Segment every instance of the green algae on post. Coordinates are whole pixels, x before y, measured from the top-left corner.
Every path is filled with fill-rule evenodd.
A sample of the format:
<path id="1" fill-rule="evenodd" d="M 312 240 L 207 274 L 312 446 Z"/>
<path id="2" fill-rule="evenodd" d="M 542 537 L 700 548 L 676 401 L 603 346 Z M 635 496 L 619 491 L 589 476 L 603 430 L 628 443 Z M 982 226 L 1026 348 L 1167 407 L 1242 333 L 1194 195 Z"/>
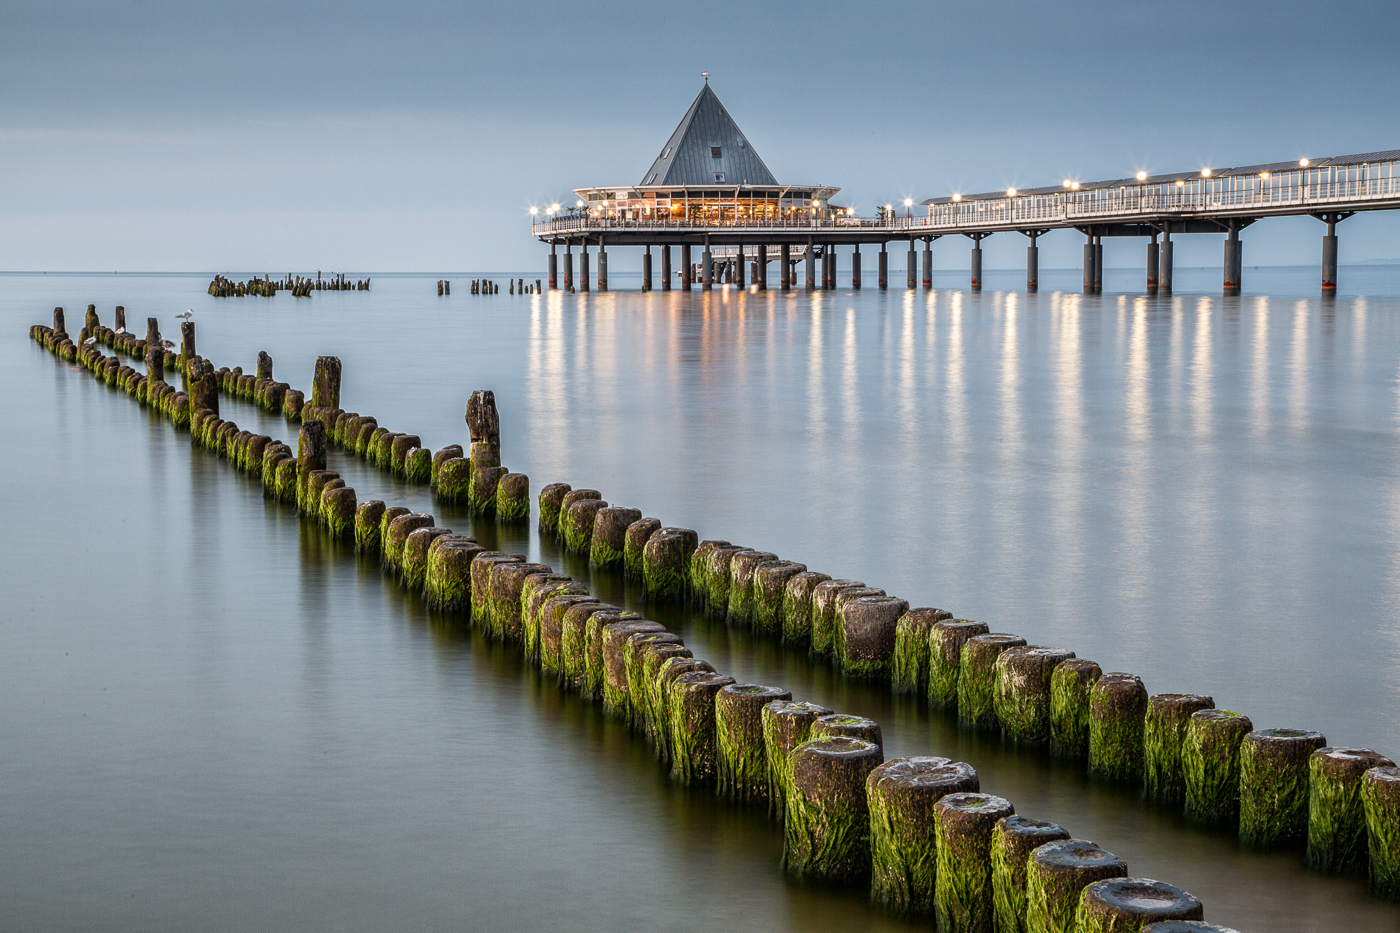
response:
<path id="1" fill-rule="evenodd" d="M 538 498 L 539 516 L 538 527 L 541 532 L 552 533 L 557 532 L 560 509 L 565 495 L 573 488 L 568 483 L 553 483 L 545 486 L 540 492 Z"/>
<path id="2" fill-rule="evenodd" d="M 1016 743 L 1030 747 L 1048 746 L 1051 734 L 1051 693 L 1053 673 L 1056 667 L 1074 657 L 1074 652 L 1062 649 L 1038 646 L 1012 647 L 999 655 L 994 664 L 995 678 L 993 704 L 995 715 L 1005 735 Z"/>
<path id="3" fill-rule="evenodd" d="M 1075 919 L 1075 933 L 1139 933 L 1143 925 L 1162 920 L 1203 920 L 1203 904 L 1186 891 L 1164 882 L 1140 878 L 1116 878 L 1095 882 L 1086 887 L 1081 893 Z"/>
<path id="4" fill-rule="evenodd" d="M 1185 799 L 1185 783 L 1181 761 L 1181 752 L 1190 718 L 1195 712 L 1214 708 L 1213 698 L 1199 695 L 1159 694 L 1150 697 L 1144 721 L 1143 748 L 1143 772 L 1144 796 L 1149 801 L 1166 807 L 1179 808 Z"/>
<path id="5" fill-rule="evenodd" d="M 816 586 L 831 579 L 829 575 L 811 571 L 802 571 L 788 580 L 783 592 L 782 625 L 782 643 L 797 646 L 810 646 L 812 627 L 812 597 Z"/>
<path id="6" fill-rule="evenodd" d="M 810 603 L 810 614 L 811 622 L 810 635 L 811 652 L 818 657 L 830 657 L 835 647 L 835 634 L 837 597 L 842 591 L 866 588 L 863 582 L 849 579 L 829 579 L 819 583 L 813 588 Z"/>
<path id="7" fill-rule="evenodd" d="M 448 458 L 442 462 L 439 468 L 435 497 L 442 502 L 456 504 L 467 503 L 472 472 L 470 462 L 463 458 Z"/>
<path id="8" fill-rule="evenodd" d="M 359 504 L 355 512 L 354 538 L 357 549 L 363 552 L 377 554 L 379 550 L 380 521 L 385 511 L 385 503 L 380 500 L 371 500 Z"/>
<path id="9" fill-rule="evenodd" d="M 381 542 L 381 551 L 383 566 L 390 572 L 397 575 L 401 572 L 404 547 L 409 534 L 418 529 L 435 525 L 433 516 L 425 513 L 411 513 L 396 517 L 389 522 L 388 529 Z"/>
<path id="10" fill-rule="evenodd" d="M 640 633 L 660 633 L 665 631 L 664 627 L 652 621 L 640 620 L 614 623 L 603 628 L 601 653 L 603 676 L 603 701 L 604 711 L 624 722 L 632 723 L 633 714 L 629 693 L 629 683 L 626 663 L 626 642 L 632 635 Z"/>
<path id="11" fill-rule="evenodd" d="M 770 703 L 790 701 L 793 695 L 786 689 L 753 684 L 731 684 L 721 689 L 715 699 L 715 723 L 718 758 L 717 765 L 718 790 L 721 794 L 743 801 L 767 800 L 768 792 L 768 770 L 763 733 L 762 709 Z"/>
<path id="12" fill-rule="evenodd" d="M 659 657 L 653 664 L 649 659 L 657 651 L 668 652 L 676 648 L 684 648 L 684 643 L 680 636 L 664 631 L 633 632 L 622 641 L 622 655 L 627 688 L 628 706 L 626 722 L 632 731 L 645 735 L 651 727 L 648 722 L 651 678 L 661 665 Z"/>
<path id="13" fill-rule="evenodd" d="M 681 675 L 671 685 L 671 715 L 672 777 L 680 783 L 687 786 L 712 784 L 716 778 L 715 717 L 715 695 L 724 687 L 735 682 L 733 678 L 719 674 L 695 671 Z"/>
<path id="14" fill-rule="evenodd" d="M 1326 737 L 1316 732 L 1288 729 L 1265 729 L 1248 733 L 1240 746 L 1240 798 L 1239 835 L 1243 844 L 1261 847 L 1285 847 L 1295 845 L 1306 839 L 1308 818 L 1308 762 L 1312 752 L 1326 745 Z"/>
<path id="15" fill-rule="evenodd" d="M 761 713 L 766 758 L 768 766 L 770 813 L 782 817 L 791 783 L 790 754 L 798 746 L 810 740 L 813 725 L 820 716 L 831 715 L 831 710 L 810 702 L 778 702 L 767 703 Z"/>
<path id="16" fill-rule="evenodd" d="M 934 894 L 936 877 L 935 808 L 939 800 L 952 793 L 975 793 L 981 790 L 977 773 L 970 765 L 940 757 L 915 757 L 890 760 L 874 769 L 867 778 L 866 791 L 870 820 L 872 869 L 870 894 L 872 902 L 894 913 L 904 915 L 931 915 L 934 910 Z"/>
<path id="17" fill-rule="evenodd" d="M 569 608 L 578 603 L 601 603 L 596 597 L 568 592 L 569 587 L 565 587 L 545 600 L 539 612 L 538 665 L 541 672 L 559 678 L 563 677 L 563 618 Z"/>
<path id="18" fill-rule="evenodd" d="M 837 630 L 837 653 L 840 666 L 850 678 L 883 679 L 888 677 L 895 646 L 896 632 L 899 621 L 909 610 L 908 602 L 899 598 L 880 595 L 852 598 L 840 603 L 838 610 L 840 623 Z"/>
<path id="19" fill-rule="evenodd" d="M 679 642 L 677 636 L 674 642 L 659 639 L 643 644 L 633 644 L 637 662 L 635 666 L 636 678 L 629 669 L 629 696 L 633 713 L 633 723 L 637 732 L 657 746 L 658 760 L 670 761 L 664 748 L 669 728 L 669 713 L 663 717 L 661 710 L 669 708 L 659 702 L 658 677 L 669 660 L 694 660 L 692 651 Z"/>
<path id="20" fill-rule="evenodd" d="M 685 591 L 685 564 L 684 539 L 678 535 L 665 534 L 658 531 L 650 536 L 643 547 L 642 556 L 642 571 L 643 587 L 648 599 L 659 602 L 680 601 Z"/>
<path id="21" fill-rule="evenodd" d="M 994 703 L 996 676 L 995 663 L 1000 654 L 1011 648 L 1027 646 L 1025 639 L 1005 632 L 972 636 L 962 646 L 958 677 L 957 711 L 960 724 L 978 729 L 996 729 L 997 721 Z"/>
<path id="22" fill-rule="evenodd" d="M 624 535 L 624 553 L 623 566 L 626 576 L 639 579 L 643 577 L 643 556 L 645 545 L 661 527 L 661 522 L 655 518 L 645 517 L 633 522 L 626 529 Z"/>
<path id="23" fill-rule="evenodd" d="M 606 676 L 603 652 L 604 631 L 608 625 L 622 622 L 643 621 L 638 613 L 626 610 L 615 609 L 589 614 L 584 633 L 586 663 L 584 693 L 588 698 L 602 699 Z"/>
<path id="24" fill-rule="evenodd" d="M 708 599 L 708 573 L 710 554 L 716 547 L 729 547 L 731 542 L 719 540 L 705 540 L 698 544 L 691 560 L 688 587 L 691 594 L 697 604 L 703 607 Z"/>
<path id="25" fill-rule="evenodd" d="M 1194 712 L 1188 725 L 1181 755 L 1181 763 L 1185 784 L 1185 816 L 1191 821 L 1207 826 L 1236 830 L 1238 821 L 1239 802 L 1240 747 L 1244 737 L 1254 728 L 1248 717 L 1232 711 L 1210 709 Z"/>
<path id="26" fill-rule="evenodd" d="M 523 621 L 521 597 L 525 579 L 534 573 L 552 573 L 552 568 L 545 564 L 531 563 L 522 561 L 496 562 L 490 567 L 488 598 L 490 602 L 489 620 L 493 636 L 512 642 L 520 642 L 522 638 Z"/>
<path id="27" fill-rule="evenodd" d="M 708 566 L 706 572 L 708 590 L 705 603 L 705 610 L 708 615 L 723 620 L 727 617 L 732 558 L 737 554 L 754 550 L 740 546 L 729 545 L 713 547 L 707 555 Z"/>
<path id="28" fill-rule="evenodd" d="M 1368 878 L 1370 891 L 1375 895 L 1393 901 L 1400 901 L 1400 767 L 1375 767 L 1365 772 L 1361 792 L 1365 820 L 1369 862 Z"/>
<path id="29" fill-rule="evenodd" d="M 1142 933 L 1240 933 L 1237 930 L 1203 921 L 1187 920 L 1168 920 L 1149 923 L 1141 927 Z"/>
<path id="30" fill-rule="evenodd" d="M 865 786 L 870 773 L 882 763 L 882 750 L 872 743 L 850 737 L 825 735 L 815 737 L 794 749 L 790 757 L 790 784 L 784 817 L 784 868 L 799 879 L 848 883 L 863 881 L 871 873 L 870 819 Z"/>
<path id="31" fill-rule="evenodd" d="M 1147 710 L 1148 696 L 1142 681 L 1133 674 L 1114 672 L 1104 674 L 1092 688 L 1090 698 L 1090 729 L 1089 770 L 1092 777 L 1109 782 L 1132 783 L 1139 780 L 1142 770 L 1144 718 Z"/>
<path id="32" fill-rule="evenodd" d="M 493 615 L 495 605 L 492 599 L 491 578 L 496 562 L 524 563 L 524 556 L 500 551 L 487 551 L 477 555 L 473 562 L 472 571 L 472 583 L 473 601 L 471 617 L 473 625 L 477 626 L 490 633 L 494 630 Z"/>
<path id="33" fill-rule="evenodd" d="M 1367 748 L 1325 747 L 1313 752 L 1309 760 L 1308 828 L 1306 854 L 1306 865 L 1315 870 L 1330 873 L 1343 873 L 1362 868 L 1367 862 L 1366 822 L 1361 792 L 1365 773 L 1372 768 L 1387 768 L 1396 766 L 1393 761 Z"/>
<path id="34" fill-rule="evenodd" d="M 435 527 L 426 527 L 413 530 L 405 540 L 401 562 L 400 576 L 405 588 L 414 593 L 423 593 L 426 582 L 429 552 L 433 541 L 440 536 L 453 534 L 450 529 Z"/>
<path id="35" fill-rule="evenodd" d="M 1092 689 L 1103 674 L 1099 665 L 1087 659 L 1071 658 L 1056 666 L 1051 679 L 1051 720 L 1050 725 L 1052 754 L 1062 759 L 1073 761 L 1081 761 L 1087 758 L 1089 747 L 1090 698 Z"/>
<path id="36" fill-rule="evenodd" d="M 599 569 L 622 569 L 624 565 L 627 527 L 642 518 L 640 510 L 617 506 L 606 506 L 597 510 L 593 516 L 591 537 L 588 548 L 590 566 Z"/>
<path id="37" fill-rule="evenodd" d="M 561 619 L 560 640 L 560 671 L 561 683 L 568 688 L 589 698 L 588 665 L 587 625 L 592 614 L 604 611 L 620 611 L 618 607 L 602 602 L 574 604 L 565 611 Z"/>
<path id="38" fill-rule="evenodd" d="M 992 851 L 993 928 L 998 933 L 1028 933 L 1027 918 L 1027 867 L 1031 853 L 1047 843 L 1070 839 L 1069 833 L 1059 824 L 1017 815 L 1000 819 L 993 830 Z"/>
<path id="39" fill-rule="evenodd" d="M 944 610 L 929 608 L 911 608 L 896 624 L 895 641 L 890 667 L 891 691 L 897 694 L 924 696 L 927 690 L 929 667 L 929 638 L 933 627 L 937 622 L 953 618 L 952 614 Z"/>
<path id="40" fill-rule="evenodd" d="M 847 714 L 834 713 L 820 716 L 811 726 L 811 733 L 813 738 L 820 736 L 841 736 L 859 738 L 883 748 L 883 736 L 879 723 L 872 719 Z"/>
<path id="41" fill-rule="evenodd" d="M 561 501 L 557 522 L 557 536 L 560 542 L 572 550 L 568 543 L 574 533 L 569 514 L 570 507 L 577 502 L 589 499 L 601 500 L 601 494 L 598 490 L 588 489 L 572 489 L 565 492 Z M 591 539 L 591 527 L 588 533 Z"/>
<path id="42" fill-rule="evenodd" d="M 653 741 L 657 761 L 669 771 L 672 760 L 670 686 L 682 674 L 697 671 L 715 672 L 713 666 L 686 653 L 676 652 L 661 662 L 652 681 L 648 686 L 648 695 L 645 702 L 649 711 L 648 737 Z"/>
<path id="43" fill-rule="evenodd" d="M 430 470 L 430 487 L 435 491 L 437 490 L 442 466 L 447 460 L 463 458 L 464 453 L 462 445 L 447 445 L 433 454 Z M 356 453 L 363 456 L 363 445 L 367 437 L 362 426 L 359 437 L 362 439 L 356 442 Z"/>
<path id="44" fill-rule="evenodd" d="M 738 626 L 752 626 L 754 619 L 754 608 L 753 591 L 754 579 L 758 566 L 765 562 L 778 560 L 777 555 L 770 552 L 752 550 L 736 553 L 730 563 L 730 578 L 729 595 L 726 616 L 728 624 Z"/>
<path id="45" fill-rule="evenodd" d="M 998 821 L 1015 813 L 1014 807 L 1005 798 L 979 793 L 957 793 L 944 796 L 935 806 L 935 834 L 936 872 L 934 893 L 937 922 L 940 933 L 988 933 L 991 928 L 993 909 L 991 850 L 993 829 Z"/>
<path id="46" fill-rule="evenodd" d="M 566 527 L 565 544 L 567 551 L 578 554 L 588 554 L 590 549 L 594 524 L 598 512 L 608 507 L 609 503 L 602 499 L 580 499 L 565 508 L 561 522 L 561 527 Z"/>
<path id="47" fill-rule="evenodd" d="M 783 607 L 786 588 L 789 580 L 808 569 L 804 564 L 782 560 L 770 560 L 760 564 L 755 571 L 752 586 L 752 619 L 754 629 L 773 638 L 781 637 L 783 630 Z"/>
<path id="48" fill-rule="evenodd" d="M 989 628 L 985 623 L 969 620 L 948 619 L 936 622 L 930 632 L 929 641 L 929 663 L 927 697 L 931 708 L 951 711 L 958 709 L 958 703 L 962 653 L 965 645 L 971 638 L 989 634 Z"/>
<path id="49" fill-rule="evenodd" d="M 431 476 L 431 454 L 428 450 L 421 448 L 414 448 L 407 453 L 404 466 L 404 478 L 407 482 L 417 484 L 429 484 Z"/>
<path id="50" fill-rule="evenodd" d="M 355 489 L 346 487 L 324 490 L 322 511 L 325 518 L 326 529 L 332 538 L 339 540 L 353 540 L 357 507 Z"/>
<path id="51" fill-rule="evenodd" d="M 1088 885 L 1107 879 L 1127 877 L 1128 869 L 1125 860 L 1087 840 L 1073 838 L 1045 843 L 1032 851 L 1026 863 L 1026 888 L 1025 929 L 1030 933 L 1075 933 L 1075 917 L 1082 892 Z"/>
<path id="52" fill-rule="evenodd" d="M 485 551 L 483 547 L 470 537 L 449 534 L 435 538 L 429 548 L 424 588 L 426 601 L 430 607 L 439 611 L 460 614 L 469 612 L 471 604 L 471 563 L 476 554 Z"/>

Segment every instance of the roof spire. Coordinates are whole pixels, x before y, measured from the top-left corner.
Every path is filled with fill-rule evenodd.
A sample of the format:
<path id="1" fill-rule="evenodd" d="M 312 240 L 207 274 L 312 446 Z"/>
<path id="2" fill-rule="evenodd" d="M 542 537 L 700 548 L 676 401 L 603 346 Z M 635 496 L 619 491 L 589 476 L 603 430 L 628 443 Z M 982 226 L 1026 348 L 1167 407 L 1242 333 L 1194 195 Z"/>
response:
<path id="1" fill-rule="evenodd" d="M 701 75 L 705 82 L 705 84 L 708 84 L 708 79 L 709 75 L 707 71 L 702 71 Z"/>
<path id="2" fill-rule="evenodd" d="M 696 185 L 777 185 L 776 181 L 706 82 L 687 112 L 640 183 L 645 186 Z M 701 74 L 708 79 L 708 71 Z"/>

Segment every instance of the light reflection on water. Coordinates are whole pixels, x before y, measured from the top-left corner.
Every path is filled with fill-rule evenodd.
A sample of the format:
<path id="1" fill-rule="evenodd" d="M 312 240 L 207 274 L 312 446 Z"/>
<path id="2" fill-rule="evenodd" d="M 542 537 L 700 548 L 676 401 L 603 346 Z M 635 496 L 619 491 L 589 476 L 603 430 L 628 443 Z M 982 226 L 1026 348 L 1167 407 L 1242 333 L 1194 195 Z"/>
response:
<path id="1" fill-rule="evenodd" d="M 61 929 L 427 925 L 576 928 L 604 915 L 618 926 L 687 929 L 708 921 L 795 930 L 887 925 L 853 897 L 792 888 L 776 870 L 781 838 L 765 819 L 674 788 L 653 770 L 648 751 L 520 666 L 514 655 L 431 617 L 342 546 L 331 545 L 136 405 L 31 347 L 24 328 L 62 302 L 76 321 L 87 302 L 126 304 L 131 318 L 195 307 L 202 352 L 228 365 L 269 349 L 281 376 L 305 387 L 315 355 L 334 351 L 346 362 L 345 405 L 438 446 L 465 440 L 461 406 L 472 387 L 496 389 L 507 463 L 534 480 L 598 487 L 608 500 L 870 584 L 1142 675 L 1153 691 L 1205 691 L 1264 725 L 1320 727 L 1333 742 L 1400 750 L 1394 712 L 1400 670 L 1397 433 L 1400 411 L 1396 298 L 1082 296 L 1071 291 L 703 292 L 435 299 L 427 279 L 376 279 L 376 291 L 269 301 L 203 299 L 200 279 L 3 278 L 3 386 L 16 423 L 6 451 L 4 586 L 14 597 L 6 623 L 3 809 L 5 901 L 25 926 Z M 1122 854 L 1135 872 L 1178 882 L 1206 899 L 1209 918 L 1248 929 L 1397 928 L 1397 910 L 1368 901 L 1357 882 L 1316 878 L 1286 856 L 1258 857 L 1033 756 L 1021 755 L 749 636 L 676 611 L 653 612 L 722 670 L 881 720 L 891 754 L 939 752 L 973 762 L 989 788 Z M 587 576 L 587 567 L 526 532 L 486 527 L 338 454 L 333 465 L 360 494 L 436 512 L 440 524 Z M 290 439 L 283 421 L 229 401 L 225 418 Z M 622 580 L 596 580 L 605 598 L 638 604 Z"/>

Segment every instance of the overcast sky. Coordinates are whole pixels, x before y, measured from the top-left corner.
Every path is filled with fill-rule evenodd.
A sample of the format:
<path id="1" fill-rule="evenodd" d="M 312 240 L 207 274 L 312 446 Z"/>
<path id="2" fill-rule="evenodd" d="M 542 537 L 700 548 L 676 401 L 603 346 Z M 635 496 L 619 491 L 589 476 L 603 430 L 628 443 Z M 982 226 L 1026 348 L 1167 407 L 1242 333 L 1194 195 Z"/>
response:
<path id="1" fill-rule="evenodd" d="M 1400 3 L 938 2 L 484 3 L 0 2 L 0 269 L 493 271 L 542 269 L 544 250 L 528 236 L 528 206 L 566 197 L 573 187 L 637 183 L 697 92 L 705 69 L 718 95 L 780 182 L 841 185 L 841 200 L 864 212 L 888 200 L 1127 175 L 1400 148 Z M 1245 232 L 1246 265 L 1318 261 L 1320 223 L 1297 219 L 1260 222 Z M 1341 227 L 1343 260 L 1400 257 L 1400 215 L 1354 217 Z M 1042 266 L 1078 264 L 1081 237 L 1063 232 L 1042 240 Z M 1025 239 L 997 235 L 986 242 L 988 266 L 1020 264 Z M 1178 263 L 1220 261 L 1216 237 L 1178 247 Z M 934 248 L 939 267 L 958 266 L 967 244 L 947 240 Z M 1138 260 L 1139 240 L 1110 243 L 1108 262 Z"/>

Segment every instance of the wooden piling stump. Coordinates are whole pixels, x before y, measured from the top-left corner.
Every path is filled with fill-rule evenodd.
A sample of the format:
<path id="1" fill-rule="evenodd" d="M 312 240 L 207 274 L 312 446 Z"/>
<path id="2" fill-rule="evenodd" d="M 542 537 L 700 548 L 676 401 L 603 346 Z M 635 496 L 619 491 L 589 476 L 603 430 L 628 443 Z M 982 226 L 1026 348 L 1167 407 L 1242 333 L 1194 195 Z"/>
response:
<path id="1" fill-rule="evenodd" d="M 592 522 L 591 536 L 587 549 L 591 566 L 597 569 L 623 569 L 625 558 L 625 540 L 628 526 L 642 518 L 640 510 L 616 506 L 606 506 L 596 510 Z"/>
<path id="2" fill-rule="evenodd" d="M 789 581 L 798 574 L 806 572 L 806 565 L 791 561 L 775 559 L 761 562 L 754 571 L 752 586 L 752 623 L 755 630 L 775 639 L 781 639 L 783 632 L 783 609 L 785 592 Z"/>
<path id="3" fill-rule="evenodd" d="M 784 644 L 796 646 L 809 646 L 811 642 L 814 591 L 817 585 L 832 580 L 829 575 L 811 571 L 802 571 L 792 576 L 785 585 L 783 595 L 782 622 L 782 640 Z"/>
<path id="4" fill-rule="evenodd" d="M 896 624 L 894 649 L 890 665 L 890 682 L 892 692 L 903 695 L 926 696 L 928 687 L 930 638 L 933 627 L 937 622 L 952 619 L 952 615 L 949 611 L 932 608 L 910 608 Z"/>
<path id="5" fill-rule="evenodd" d="M 1215 708 L 1213 697 L 1196 695 L 1158 694 L 1150 697 L 1144 722 L 1143 776 L 1145 797 L 1151 802 L 1174 809 L 1182 807 L 1185 797 L 1185 780 L 1181 762 L 1181 753 L 1191 716 L 1197 711 Z"/>
<path id="6" fill-rule="evenodd" d="M 1048 842 L 1033 850 L 1026 863 L 1026 928 L 1029 933 L 1075 933 L 1075 917 L 1082 892 L 1089 885 L 1102 880 L 1127 877 L 1128 869 L 1125 860 L 1087 840 L 1068 838 L 1063 840 Z"/>
<path id="7" fill-rule="evenodd" d="M 497 520 L 506 523 L 519 523 L 528 521 L 530 513 L 530 500 L 529 479 L 527 475 L 522 473 L 505 473 L 497 483 L 495 509 Z"/>
<path id="8" fill-rule="evenodd" d="M 665 631 L 663 626 L 648 620 L 638 620 L 615 623 L 602 628 L 601 659 L 604 678 L 602 691 L 604 711 L 612 716 L 625 722 L 631 722 L 633 717 L 626 663 L 626 642 L 632 635 L 642 633 L 660 633 Z"/>
<path id="9" fill-rule="evenodd" d="M 490 633 L 495 631 L 493 618 L 494 604 L 492 598 L 490 583 L 496 564 L 504 562 L 515 563 L 522 563 L 526 560 L 523 555 L 499 551 L 486 551 L 477 555 L 473 562 L 472 575 L 473 602 L 471 615 L 472 623 Z"/>
<path id="10" fill-rule="evenodd" d="M 449 459 L 462 458 L 464 454 L 463 447 L 453 444 L 440 449 L 432 456 L 430 479 L 430 487 L 437 491 L 442 464 Z"/>
<path id="11" fill-rule="evenodd" d="M 1011 634 L 993 633 L 970 637 L 963 645 L 959 667 L 957 705 L 959 722 L 965 726 L 982 729 L 996 729 L 998 724 L 994 703 L 996 674 L 995 669 L 996 660 L 1004 652 L 1012 648 L 1027 646 L 1025 639 Z"/>
<path id="12" fill-rule="evenodd" d="M 715 696 L 724 687 L 734 683 L 734 678 L 714 673 L 696 671 L 681 675 L 671 684 L 672 777 L 684 786 L 711 785 L 717 777 L 717 758 L 715 746 Z"/>
<path id="13" fill-rule="evenodd" d="M 357 512 L 357 502 L 354 488 L 341 487 L 324 491 L 322 510 L 327 531 L 336 540 L 353 539 Z"/>
<path id="14" fill-rule="evenodd" d="M 877 680 L 888 679 L 895 648 L 897 626 L 909 610 L 909 603 L 902 599 L 886 596 L 872 596 L 851 599 L 839 605 L 840 624 L 837 631 L 837 651 L 839 663 L 848 677 Z"/>
<path id="15" fill-rule="evenodd" d="M 1099 665 L 1087 659 L 1071 658 L 1057 665 L 1051 679 L 1051 753 L 1064 760 L 1079 761 L 1087 758 L 1089 747 L 1090 700 L 1092 688 L 1103 675 Z"/>
<path id="16" fill-rule="evenodd" d="M 736 553 L 730 560 L 728 602 L 726 616 L 728 625 L 740 627 L 752 627 L 755 618 L 754 581 L 758 567 L 765 562 L 778 560 L 777 555 L 770 552 L 747 550 Z"/>
<path id="17" fill-rule="evenodd" d="M 435 495 L 438 500 L 447 503 L 466 503 L 468 496 L 472 472 L 470 461 L 459 457 L 445 459 L 439 467 L 438 480 Z"/>
<path id="18" fill-rule="evenodd" d="M 1314 751 L 1309 759 L 1308 825 L 1306 859 L 1308 867 L 1321 872 L 1339 874 L 1363 869 L 1367 862 L 1366 820 L 1361 793 L 1364 775 L 1372 768 L 1393 768 L 1396 762 L 1367 748 L 1326 747 Z"/>
<path id="19" fill-rule="evenodd" d="M 408 537 L 414 530 L 426 527 L 433 527 L 435 523 L 434 516 L 424 513 L 410 513 L 398 516 L 390 521 L 381 542 L 381 557 L 385 569 L 397 577 L 402 573 L 404 548 Z"/>
<path id="20" fill-rule="evenodd" d="M 721 794 L 746 802 L 767 800 L 769 778 L 763 733 L 762 711 L 770 702 L 791 702 L 792 692 L 778 687 L 735 683 L 722 688 L 715 698 L 715 715 L 718 789 Z"/>
<path id="21" fill-rule="evenodd" d="M 597 513 L 608 506 L 607 502 L 600 499 L 588 498 L 578 500 L 567 506 L 561 516 L 561 527 L 566 528 L 565 546 L 568 551 L 577 554 L 589 553 L 594 523 Z"/>
<path id="22" fill-rule="evenodd" d="M 872 743 L 851 737 L 822 735 L 797 747 L 790 756 L 791 780 L 784 816 L 784 866 L 795 878 L 842 883 L 858 883 L 869 877 L 871 865 L 869 811 L 865 786 L 871 772 L 883 762 L 882 750 Z"/>
<path id="23" fill-rule="evenodd" d="M 915 757 L 890 760 L 874 769 L 867 778 L 866 788 L 870 819 L 872 865 L 871 900 L 889 912 L 905 916 L 927 916 L 933 913 L 936 875 L 935 808 L 939 800 L 952 793 L 975 793 L 981 790 L 977 773 L 970 765 L 940 757 Z"/>
<path id="24" fill-rule="evenodd" d="M 1017 743 L 1029 747 L 1044 747 L 1050 743 L 1052 718 L 1051 701 L 1053 671 L 1062 663 L 1074 657 L 1074 652 L 1063 649 L 1034 646 L 1009 648 L 997 657 L 994 667 L 996 675 L 993 706 L 996 717 L 1005 735 Z"/>
<path id="25" fill-rule="evenodd" d="M 940 933 L 990 933 L 993 915 L 992 864 L 991 853 L 993 830 L 999 820 L 1014 815 L 1014 808 L 1005 798 L 979 793 L 956 793 L 942 797 L 935 806 L 935 846 L 936 850 L 935 911 Z"/>
<path id="26" fill-rule="evenodd" d="M 538 526 L 540 531 L 544 533 L 557 533 L 559 529 L 560 510 L 565 496 L 571 491 L 572 487 L 566 483 L 551 483 L 542 488 L 538 496 L 539 518 Z"/>
<path id="27" fill-rule="evenodd" d="M 1371 893 L 1387 900 L 1400 901 L 1400 767 L 1375 767 L 1368 770 L 1363 777 L 1361 792 L 1365 822 L 1368 853 L 1368 880 Z"/>
<path id="28" fill-rule="evenodd" d="M 1254 729 L 1248 717 L 1228 710 L 1207 709 L 1194 712 L 1188 724 L 1182 748 L 1181 765 L 1185 787 L 1185 814 L 1188 819 L 1199 824 L 1236 831 L 1238 827 L 1240 750 L 1244 737 Z"/>
<path id="29" fill-rule="evenodd" d="M 640 518 L 627 526 L 624 533 L 623 568 L 627 576 L 638 579 L 643 578 L 643 551 L 647 542 L 661 527 L 660 520 L 653 518 Z"/>
<path id="30" fill-rule="evenodd" d="M 1097 881 L 1083 889 L 1076 913 L 1076 933 L 1139 933 L 1143 925 L 1164 920 L 1203 920 L 1203 904 L 1186 891 L 1166 883 L 1142 878 L 1122 878 Z"/>
<path id="31" fill-rule="evenodd" d="M 1138 782 L 1142 774 L 1144 719 L 1148 706 L 1148 695 L 1140 679 L 1131 673 L 1105 673 L 1092 688 L 1090 698 L 1090 728 L 1089 771 L 1096 779 L 1125 784 Z"/>
<path id="32" fill-rule="evenodd" d="M 404 588 L 411 592 L 425 595 L 429 559 L 429 555 L 433 541 L 441 536 L 454 534 L 450 529 L 431 526 L 414 529 L 405 539 L 401 561 L 400 578 Z"/>
<path id="33" fill-rule="evenodd" d="M 366 553 L 378 554 L 380 541 L 380 525 L 386 506 L 382 500 L 369 500 L 358 505 L 355 518 L 354 538 L 357 550 Z"/>

